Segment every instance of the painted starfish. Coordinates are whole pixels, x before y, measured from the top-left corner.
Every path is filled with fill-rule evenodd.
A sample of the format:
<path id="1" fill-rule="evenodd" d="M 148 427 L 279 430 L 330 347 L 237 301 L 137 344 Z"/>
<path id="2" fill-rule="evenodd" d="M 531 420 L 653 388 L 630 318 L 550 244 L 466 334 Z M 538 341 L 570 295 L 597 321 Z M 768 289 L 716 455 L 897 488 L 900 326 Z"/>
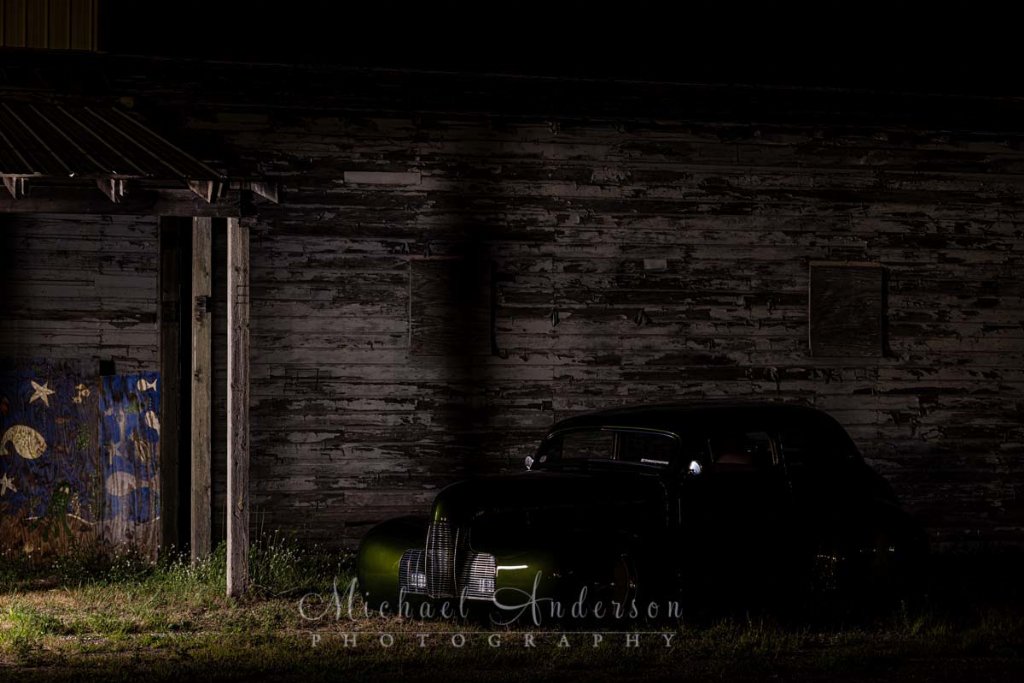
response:
<path id="1" fill-rule="evenodd" d="M 17 488 L 15 487 L 13 482 L 7 474 L 4 474 L 3 477 L 0 477 L 0 496 L 5 495 L 9 489 L 17 494 Z"/>
<path id="2" fill-rule="evenodd" d="M 34 381 L 31 382 L 34 392 L 29 401 L 31 403 L 37 400 L 41 400 L 49 408 L 49 396 L 55 393 L 55 391 L 48 389 L 48 382 L 45 382 L 41 385 Z"/>

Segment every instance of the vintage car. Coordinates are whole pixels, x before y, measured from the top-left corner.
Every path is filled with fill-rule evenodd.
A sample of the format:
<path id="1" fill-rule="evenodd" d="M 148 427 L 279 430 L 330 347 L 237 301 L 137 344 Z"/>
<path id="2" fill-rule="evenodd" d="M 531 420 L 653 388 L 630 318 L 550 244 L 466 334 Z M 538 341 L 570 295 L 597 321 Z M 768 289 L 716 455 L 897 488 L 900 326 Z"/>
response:
<path id="1" fill-rule="evenodd" d="M 899 506 L 888 484 L 866 464 L 844 429 L 829 415 L 808 407 L 784 403 L 728 404 L 703 402 L 610 409 L 562 420 L 547 433 L 534 456 L 526 458 L 526 471 L 458 482 L 439 492 L 427 517 L 396 518 L 374 527 L 362 541 L 356 562 L 360 589 L 370 606 L 444 600 L 512 608 L 523 604 L 523 596 L 575 604 L 582 595 L 592 603 L 626 605 L 671 598 L 683 604 L 731 603 L 844 590 L 887 592 L 912 576 L 926 548 L 924 532 Z"/>

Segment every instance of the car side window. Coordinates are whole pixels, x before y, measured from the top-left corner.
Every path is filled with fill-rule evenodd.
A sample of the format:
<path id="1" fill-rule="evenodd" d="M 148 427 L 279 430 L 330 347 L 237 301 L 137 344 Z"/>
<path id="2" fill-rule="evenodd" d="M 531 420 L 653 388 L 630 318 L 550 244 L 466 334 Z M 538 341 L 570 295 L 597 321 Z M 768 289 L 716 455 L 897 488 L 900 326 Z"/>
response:
<path id="1" fill-rule="evenodd" d="M 851 459 L 854 448 L 844 433 L 832 434 L 818 426 L 806 428 L 792 427 L 781 430 L 778 436 L 781 453 L 788 473 L 794 484 L 798 484 L 809 476 L 820 476 L 840 470 L 843 464 Z"/>
<path id="2" fill-rule="evenodd" d="M 667 435 L 658 433 L 622 431 L 618 432 L 617 459 L 630 462 L 663 466 L 667 466 L 671 464 L 677 459 L 678 443 L 676 439 Z"/>
<path id="3" fill-rule="evenodd" d="M 716 469 L 763 471 L 770 471 L 778 462 L 770 435 L 761 431 L 729 431 L 710 435 L 708 439 L 708 450 Z"/>
<path id="4" fill-rule="evenodd" d="M 565 460 L 580 459 L 613 459 L 615 451 L 615 436 L 613 432 L 602 430 L 581 430 L 568 432 L 562 435 L 560 439 L 561 444 L 560 457 Z"/>
<path id="5" fill-rule="evenodd" d="M 554 461 L 595 460 L 615 460 L 662 467 L 668 467 L 679 459 L 679 440 L 672 434 L 654 431 L 606 428 L 567 430 L 543 442 L 536 461 L 542 466 Z"/>

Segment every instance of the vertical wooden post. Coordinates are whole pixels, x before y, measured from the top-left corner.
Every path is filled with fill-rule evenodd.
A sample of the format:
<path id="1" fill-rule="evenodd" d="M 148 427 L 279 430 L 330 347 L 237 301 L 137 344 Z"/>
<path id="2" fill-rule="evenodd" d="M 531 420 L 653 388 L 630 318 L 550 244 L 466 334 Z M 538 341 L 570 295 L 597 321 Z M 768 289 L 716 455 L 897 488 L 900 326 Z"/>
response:
<path id="1" fill-rule="evenodd" d="M 209 312 L 211 291 L 212 249 L 212 218 L 193 218 L 192 285 L 192 300 L 189 307 L 192 329 L 192 373 L 191 390 L 192 394 L 191 425 L 191 555 L 193 562 L 208 557 L 211 551 L 211 394 L 213 377 L 211 355 L 211 317 Z"/>
<path id="2" fill-rule="evenodd" d="M 227 500 L 227 594 L 235 597 L 245 592 L 248 582 L 249 520 L 249 345 L 249 232 L 237 218 L 227 218 L 228 244 L 228 385 L 227 408 L 228 427 Z"/>
<path id="3" fill-rule="evenodd" d="M 180 544 L 178 524 L 179 476 L 179 420 L 181 383 L 179 358 L 180 352 L 181 303 L 180 298 L 181 218 L 159 217 L 160 262 L 159 280 L 160 288 L 160 411 L 159 422 L 161 429 L 159 445 L 160 509 L 161 550 Z"/>

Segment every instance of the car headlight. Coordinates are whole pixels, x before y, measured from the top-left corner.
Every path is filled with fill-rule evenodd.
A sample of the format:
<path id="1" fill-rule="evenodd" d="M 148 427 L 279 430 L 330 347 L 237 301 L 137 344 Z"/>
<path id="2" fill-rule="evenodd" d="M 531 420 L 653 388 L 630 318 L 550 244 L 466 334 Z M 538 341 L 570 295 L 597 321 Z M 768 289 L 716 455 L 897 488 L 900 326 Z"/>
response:
<path id="1" fill-rule="evenodd" d="M 424 552 L 420 549 L 410 549 L 404 553 L 401 559 L 399 570 L 399 589 L 414 593 L 425 593 L 427 589 L 427 577 L 424 559 Z"/>
<path id="2" fill-rule="evenodd" d="M 495 591 L 496 560 L 494 556 L 486 553 L 471 553 L 463 571 L 462 584 L 467 598 L 490 599 Z"/>

